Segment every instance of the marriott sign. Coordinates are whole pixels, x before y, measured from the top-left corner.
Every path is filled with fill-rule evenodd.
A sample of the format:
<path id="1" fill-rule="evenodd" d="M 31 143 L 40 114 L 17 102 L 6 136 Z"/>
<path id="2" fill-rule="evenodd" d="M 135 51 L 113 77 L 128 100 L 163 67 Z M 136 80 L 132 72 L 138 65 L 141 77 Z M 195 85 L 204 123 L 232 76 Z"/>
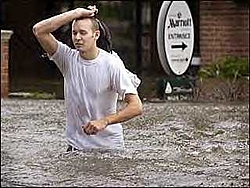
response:
<path id="1" fill-rule="evenodd" d="M 193 54 L 194 42 L 194 32 L 193 21 L 191 13 L 189 7 L 185 1 L 164 1 L 160 10 L 158 19 L 157 28 L 157 43 L 159 58 L 161 62 L 162 66 L 167 74 L 173 73 L 176 75 L 181 75 L 185 73 L 189 66 L 191 62 Z"/>

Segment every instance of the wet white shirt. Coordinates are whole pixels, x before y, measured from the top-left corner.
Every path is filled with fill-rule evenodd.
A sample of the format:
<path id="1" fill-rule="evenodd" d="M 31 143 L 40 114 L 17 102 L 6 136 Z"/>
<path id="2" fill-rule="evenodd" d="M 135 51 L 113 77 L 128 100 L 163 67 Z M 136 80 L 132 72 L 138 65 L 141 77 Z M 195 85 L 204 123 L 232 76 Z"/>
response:
<path id="1" fill-rule="evenodd" d="M 96 148 L 119 149 L 124 147 L 123 129 L 120 123 L 109 125 L 102 131 L 99 132 L 95 135 L 88 135 L 83 132 L 82 126 L 93 120 L 98 120 L 110 114 L 116 113 L 117 107 L 117 102 L 118 94 L 124 98 L 126 93 L 137 94 L 138 93 L 124 67 L 117 63 L 117 58 L 111 54 L 101 49 L 99 54 L 94 60 L 86 60 L 81 57 L 78 51 L 58 41 L 58 50 L 49 58 L 54 61 L 60 70 L 64 78 L 64 90 L 66 109 L 66 138 L 68 144 L 78 149 Z"/>

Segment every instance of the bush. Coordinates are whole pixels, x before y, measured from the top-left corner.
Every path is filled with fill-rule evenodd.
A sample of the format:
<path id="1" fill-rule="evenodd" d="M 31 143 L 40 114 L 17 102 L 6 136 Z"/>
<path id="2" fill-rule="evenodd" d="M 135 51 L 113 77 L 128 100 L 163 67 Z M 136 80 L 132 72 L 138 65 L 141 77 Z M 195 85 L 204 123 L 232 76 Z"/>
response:
<path id="1" fill-rule="evenodd" d="M 224 79 L 235 80 L 239 78 L 245 77 L 249 77 L 249 59 L 247 58 L 229 57 L 225 57 L 204 67 L 203 67 L 199 70 L 198 75 L 201 78 L 220 78 Z"/>
<path id="2" fill-rule="evenodd" d="M 225 57 L 217 60 L 217 61 L 200 68 L 198 72 L 198 77 L 199 77 L 197 85 L 195 94 L 195 98 L 199 100 L 212 100 L 212 101 L 216 100 L 231 101 L 240 100 L 242 101 L 249 100 L 249 62 L 248 58 L 229 57 Z"/>

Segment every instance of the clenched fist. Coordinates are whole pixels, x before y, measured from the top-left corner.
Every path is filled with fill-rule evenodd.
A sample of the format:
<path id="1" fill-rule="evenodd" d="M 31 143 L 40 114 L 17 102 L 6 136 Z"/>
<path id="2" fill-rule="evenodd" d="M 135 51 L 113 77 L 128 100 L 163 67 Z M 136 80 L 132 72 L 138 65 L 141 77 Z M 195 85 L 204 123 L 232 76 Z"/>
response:
<path id="1" fill-rule="evenodd" d="M 108 120 L 106 119 L 100 119 L 102 120 L 98 120 L 87 122 L 89 123 L 85 126 L 82 126 L 83 131 L 88 135 L 94 135 L 98 133 L 98 132 L 103 130 L 107 127 L 108 123 Z"/>

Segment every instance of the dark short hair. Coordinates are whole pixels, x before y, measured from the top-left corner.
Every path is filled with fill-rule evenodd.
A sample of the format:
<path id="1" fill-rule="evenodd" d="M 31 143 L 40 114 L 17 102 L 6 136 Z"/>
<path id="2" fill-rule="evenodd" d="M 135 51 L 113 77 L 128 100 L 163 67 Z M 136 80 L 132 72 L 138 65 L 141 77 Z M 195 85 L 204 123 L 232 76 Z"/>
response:
<path id="1" fill-rule="evenodd" d="M 94 30 L 99 30 L 100 29 L 97 19 L 93 17 L 90 18 L 90 19 L 92 23 L 93 29 Z"/>
<path id="2" fill-rule="evenodd" d="M 94 17 L 81 17 L 74 20 L 76 21 L 86 19 L 90 19 L 91 23 L 92 23 L 92 27 L 93 31 L 98 30 L 99 30 L 99 25 L 97 19 Z"/>

